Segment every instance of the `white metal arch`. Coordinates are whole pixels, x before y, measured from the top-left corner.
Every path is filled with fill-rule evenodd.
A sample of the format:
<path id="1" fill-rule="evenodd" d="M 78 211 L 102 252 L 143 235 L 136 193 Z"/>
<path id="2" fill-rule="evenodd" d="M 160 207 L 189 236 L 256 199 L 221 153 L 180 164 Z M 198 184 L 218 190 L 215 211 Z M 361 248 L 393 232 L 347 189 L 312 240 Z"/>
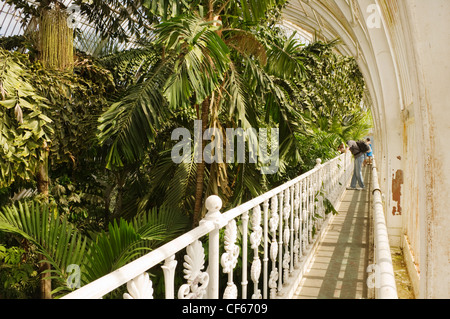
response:
<path id="1" fill-rule="evenodd" d="M 450 282 L 440 278 L 448 278 L 450 271 L 448 260 L 450 239 L 448 233 L 439 230 L 450 225 L 450 218 L 445 204 L 449 197 L 450 172 L 449 161 L 442 158 L 443 154 L 450 155 L 445 137 L 450 134 L 450 115 L 446 103 L 450 98 L 448 89 L 450 70 L 447 60 L 450 49 L 450 2 L 446 0 L 423 1 L 419 0 L 292 0 L 285 9 L 283 17 L 291 23 L 330 41 L 339 38 L 343 43 L 336 48 L 341 54 L 355 56 L 366 81 L 375 124 L 376 152 L 380 166 L 380 185 L 385 195 L 385 204 L 391 244 L 402 247 L 417 297 L 424 298 L 448 298 L 450 294 Z"/>

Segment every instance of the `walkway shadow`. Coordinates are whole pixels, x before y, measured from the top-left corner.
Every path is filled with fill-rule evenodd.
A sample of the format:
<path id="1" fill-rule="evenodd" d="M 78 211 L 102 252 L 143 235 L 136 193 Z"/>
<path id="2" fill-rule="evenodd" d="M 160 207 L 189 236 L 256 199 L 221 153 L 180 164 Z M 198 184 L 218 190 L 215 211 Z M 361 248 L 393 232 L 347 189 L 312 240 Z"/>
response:
<path id="1" fill-rule="evenodd" d="M 339 213 L 328 226 L 327 232 L 323 240 L 320 244 L 309 269 L 304 276 L 294 298 L 335 299 L 356 299 L 367 298 L 368 294 L 366 270 L 368 266 L 369 254 L 369 241 L 370 233 L 369 210 L 370 190 L 360 191 L 346 191 L 340 204 Z M 369 169 L 364 169 L 366 185 L 369 185 Z"/>

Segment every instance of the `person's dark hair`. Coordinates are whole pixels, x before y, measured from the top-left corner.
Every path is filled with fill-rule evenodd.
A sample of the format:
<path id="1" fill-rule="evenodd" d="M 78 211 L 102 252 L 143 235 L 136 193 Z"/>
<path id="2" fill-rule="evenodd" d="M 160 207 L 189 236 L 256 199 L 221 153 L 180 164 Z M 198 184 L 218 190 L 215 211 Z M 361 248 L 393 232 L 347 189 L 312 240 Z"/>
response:
<path id="1" fill-rule="evenodd" d="M 369 142 L 372 140 L 369 138 L 365 139 Z"/>

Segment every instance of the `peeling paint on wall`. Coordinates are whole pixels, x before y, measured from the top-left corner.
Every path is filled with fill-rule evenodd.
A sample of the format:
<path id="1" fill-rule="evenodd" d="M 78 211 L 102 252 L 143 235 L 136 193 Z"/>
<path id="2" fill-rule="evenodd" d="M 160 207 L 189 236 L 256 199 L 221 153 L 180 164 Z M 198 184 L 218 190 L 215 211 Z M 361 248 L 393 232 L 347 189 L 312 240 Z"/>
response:
<path id="1" fill-rule="evenodd" d="M 404 182 L 404 177 L 403 170 L 398 170 L 394 176 L 393 174 L 392 183 L 392 197 L 393 201 L 397 202 L 397 206 L 394 206 L 392 211 L 392 215 L 395 216 L 402 215 L 401 198 L 402 194 L 401 192 L 401 188 Z"/>

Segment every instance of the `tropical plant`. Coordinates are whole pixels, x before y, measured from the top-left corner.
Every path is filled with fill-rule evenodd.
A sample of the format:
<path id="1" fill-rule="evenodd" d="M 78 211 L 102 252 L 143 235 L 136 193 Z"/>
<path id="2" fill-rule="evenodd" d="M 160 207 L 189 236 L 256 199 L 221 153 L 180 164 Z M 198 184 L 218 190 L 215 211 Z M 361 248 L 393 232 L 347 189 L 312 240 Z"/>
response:
<path id="1" fill-rule="evenodd" d="M 3 283 L 0 287 L 0 299 L 25 299 L 33 296 L 39 284 L 37 268 L 32 264 L 23 259 L 26 253 L 25 249 L 17 246 L 6 247 L 0 244 L 0 283 Z"/>
<path id="2" fill-rule="evenodd" d="M 22 56 L 17 53 L 11 53 L 0 48 L 0 174 L 0 187 L 10 186 L 15 180 L 33 181 L 40 163 L 46 160 L 46 149 L 50 141 L 50 136 L 53 131 L 50 125 L 52 121 L 46 114 L 48 110 L 48 101 L 41 95 L 37 91 L 33 85 L 33 77 L 21 60 Z"/>
<path id="3" fill-rule="evenodd" d="M 283 4 L 283 1 L 265 1 L 258 6 L 234 3 L 226 1 L 221 4 L 210 1 L 203 6 L 190 6 L 194 13 L 174 17 L 155 26 L 156 44 L 151 47 L 155 50 L 150 54 L 158 59 L 147 70 L 141 69 L 141 78 L 125 92 L 124 96 L 107 111 L 100 119 L 100 140 L 104 142 L 112 140 L 108 161 L 110 167 L 123 165 L 124 161 L 133 161 L 143 158 L 143 152 L 155 139 L 156 133 L 165 130 L 160 125 L 173 117 L 173 113 L 181 109 L 191 108 L 197 111 L 197 119 L 202 120 L 202 133 L 211 126 L 222 130 L 226 123 L 230 127 L 259 127 L 261 123 L 257 123 L 258 109 L 265 98 L 268 102 L 265 113 L 266 125 L 275 118 L 275 123 L 280 122 L 283 129 L 283 138 L 291 138 L 292 124 L 286 120 L 286 109 L 280 109 L 280 105 L 286 99 L 284 91 L 276 83 L 265 66 L 277 61 L 277 65 L 285 67 L 284 78 L 288 78 L 287 73 L 291 71 L 295 78 L 300 78 L 301 61 L 289 53 L 296 49 L 296 45 L 283 47 L 273 46 L 269 50 L 258 38 L 251 26 L 266 19 L 269 10 Z M 205 171 L 215 181 L 222 179 L 221 185 L 229 186 L 226 177 L 226 166 L 218 165 L 207 166 L 202 160 L 196 166 L 196 187 L 193 224 L 197 224 L 201 215 L 203 195 L 215 191 L 205 187 Z M 243 14 L 244 19 L 236 19 L 237 13 Z M 218 184 L 206 182 L 206 185 Z M 204 148 L 205 142 L 199 147 Z M 137 57 L 142 60 L 142 54 Z"/>
<path id="4" fill-rule="evenodd" d="M 221 195 L 226 209 L 260 194 L 313 167 L 318 156 L 324 161 L 335 156 L 337 147 L 341 142 L 366 134 L 371 117 L 360 109 L 365 84 L 354 59 L 340 56 L 333 51 L 334 43 L 314 42 L 305 47 L 294 35 L 286 37 L 277 25 L 285 0 L 200 0 L 74 1 L 98 33 L 93 41 L 101 41 L 95 53 L 99 60 L 81 53 L 64 55 L 64 59 L 48 64 L 57 55 L 54 50 L 44 57 L 41 39 L 54 44 L 59 40 L 41 27 L 51 19 L 66 16 L 63 1 L 48 0 L 36 1 L 8 0 L 24 12 L 27 31 L 24 36 L 0 40 L 0 45 L 12 51 L 27 52 L 26 56 L 0 50 L 8 60 L 0 59 L 0 119 L 0 139 L 9 140 L 0 155 L 7 154 L 0 164 L 0 192 L 2 200 L 23 186 L 19 181 L 24 179 L 33 188 L 35 175 L 44 196 L 39 210 L 49 210 L 49 222 L 55 223 L 55 235 L 70 240 L 86 239 L 85 282 L 114 269 L 142 251 L 134 244 L 153 237 L 151 243 L 160 242 L 151 225 L 147 232 L 133 221 L 153 212 L 159 218 L 173 215 L 168 211 L 181 211 L 192 218 L 192 225 L 196 225 L 204 212 L 203 199 L 212 194 Z M 279 157 L 277 174 L 261 175 L 263 163 L 249 163 L 249 140 L 255 136 L 245 137 L 245 163 L 195 163 L 194 156 L 199 147 L 205 148 L 206 140 L 198 145 L 191 145 L 191 162 L 174 163 L 171 157 L 173 129 L 186 127 L 194 137 L 193 120 L 202 120 L 201 135 L 209 128 L 216 128 L 225 136 L 225 128 L 279 128 Z M 45 248 L 35 239 L 34 245 L 53 266 L 45 272 L 53 274 L 57 289 L 63 289 L 68 273 L 49 247 Z M 24 122 L 39 120 L 39 125 L 31 129 L 17 122 L 23 112 Z M 57 233 L 62 222 L 69 231 L 66 235 Z M 133 49 L 117 52 L 120 42 Z M 147 225 L 163 223 L 150 217 Z M 69 30 L 61 26 L 61 35 Z M 79 30 L 75 30 L 76 38 L 80 40 Z M 104 56 L 109 49 L 115 53 Z"/>
<path id="5" fill-rule="evenodd" d="M 52 268 L 46 271 L 52 275 L 45 280 L 53 280 L 56 285 L 52 292 L 53 295 L 58 296 L 75 288 L 68 284 L 68 278 L 72 269 L 70 265 L 77 265 L 80 270 L 80 284 L 85 284 L 107 274 L 155 247 L 171 239 L 185 231 L 188 221 L 185 215 L 174 209 L 162 208 L 158 210 L 154 209 L 137 216 L 130 221 L 122 219 L 109 224 L 108 230 L 100 233 L 92 233 L 88 236 L 81 234 L 68 220 L 67 216 L 59 216 L 58 212 L 50 206 L 31 201 L 29 202 L 20 202 L 16 205 L 2 208 L 4 212 L 0 212 L 0 231 L 17 234 L 36 247 L 36 252 L 45 257 L 45 263 L 49 263 Z"/>

